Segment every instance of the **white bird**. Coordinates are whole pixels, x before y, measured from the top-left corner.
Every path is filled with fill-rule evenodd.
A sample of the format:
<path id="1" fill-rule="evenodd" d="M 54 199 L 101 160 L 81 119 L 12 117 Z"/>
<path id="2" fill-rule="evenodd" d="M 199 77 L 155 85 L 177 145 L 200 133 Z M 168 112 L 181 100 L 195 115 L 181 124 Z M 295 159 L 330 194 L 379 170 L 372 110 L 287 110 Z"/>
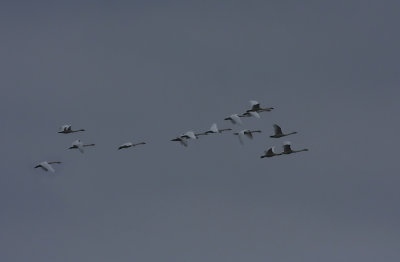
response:
<path id="1" fill-rule="evenodd" d="M 173 139 L 170 141 L 176 141 L 180 142 L 183 146 L 187 147 L 188 145 L 188 140 L 191 139 L 197 139 L 198 134 L 196 134 L 192 131 L 187 131 L 189 132 L 184 133 Z"/>
<path id="2" fill-rule="evenodd" d="M 196 134 L 192 131 L 189 131 L 185 133 L 180 136 L 181 138 L 192 139 L 197 139 L 197 138 Z"/>
<path id="3" fill-rule="evenodd" d="M 218 129 L 217 124 L 215 123 L 213 123 L 208 131 L 201 133 L 196 134 L 196 136 L 206 135 L 210 134 L 221 133 L 226 131 L 230 131 L 233 129 L 229 128 L 223 129 Z"/>
<path id="4" fill-rule="evenodd" d="M 62 163 L 59 161 L 56 161 L 50 162 L 44 161 L 40 163 L 33 168 L 40 168 L 44 170 L 45 171 L 49 171 L 53 173 L 55 172 L 54 168 L 50 165 L 53 164 L 58 164 Z"/>
<path id="5" fill-rule="evenodd" d="M 266 158 L 264 157 L 270 158 L 270 157 L 282 155 L 282 153 L 275 153 L 274 151 L 275 147 L 272 147 L 268 149 L 269 150 L 264 151 L 264 155 L 263 155 L 259 158 Z"/>
<path id="6" fill-rule="evenodd" d="M 128 143 L 125 143 L 119 146 L 118 149 L 118 150 L 123 149 L 124 149 L 137 146 L 137 145 L 141 145 L 146 144 L 145 142 L 135 143 L 135 144 L 131 142 L 126 142 Z"/>
<path id="7" fill-rule="evenodd" d="M 224 119 L 225 120 L 230 120 L 232 124 L 238 124 L 242 125 L 242 122 L 239 115 L 237 114 L 232 114 L 232 115 Z"/>
<path id="8" fill-rule="evenodd" d="M 95 144 L 83 144 L 81 140 L 77 139 L 79 140 L 75 140 L 72 144 L 71 147 L 67 148 L 70 149 L 77 149 L 82 153 L 84 153 L 84 147 L 95 146 Z"/>
<path id="9" fill-rule="evenodd" d="M 290 154 L 304 151 L 308 151 L 308 149 L 294 150 L 291 149 L 291 143 L 288 141 L 287 140 L 284 144 L 283 148 L 283 152 L 280 154 Z"/>
<path id="10" fill-rule="evenodd" d="M 247 137 L 250 139 L 253 139 L 253 135 L 251 134 L 256 133 L 261 133 L 261 131 L 259 130 L 252 130 L 254 131 L 245 129 L 243 130 L 242 130 L 236 133 L 232 133 L 235 135 L 238 135 L 239 140 L 242 145 L 244 142 L 244 138 Z"/>
<path id="11" fill-rule="evenodd" d="M 272 138 L 278 138 L 294 134 L 297 134 L 297 132 L 293 132 L 285 134 L 282 131 L 281 127 L 276 124 L 273 125 L 274 129 L 274 135 L 270 136 Z"/>
<path id="12" fill-rule="evenodd" d="M 261 107 L 259 102 L 254 100 L 250 100 L 251 109 L 250 109 L 245 112 L 268 112 L 274 109 L 273 107 L 269 107 L 263 108 Z"/>
<path id="13" fill-rule="evenodd" d="M 63 125 L 62 127 L 61 125 L 60 131 L 58 133 L 68 134 L 70 133 L 74 133 L 78 132 L 85 131 L 85 129 L 73 130 L 72 129 L 71 125 Z"/>
<path id="14" fill-rule="evenodd" d="M 238 116 L 241 117 L 254 117 L 258 119 L 260 119 L 261 118 L 259 114 L 257 113 L 259 112 L 253 111 L 247 111 L 247 112 L 241 115 Z"/>

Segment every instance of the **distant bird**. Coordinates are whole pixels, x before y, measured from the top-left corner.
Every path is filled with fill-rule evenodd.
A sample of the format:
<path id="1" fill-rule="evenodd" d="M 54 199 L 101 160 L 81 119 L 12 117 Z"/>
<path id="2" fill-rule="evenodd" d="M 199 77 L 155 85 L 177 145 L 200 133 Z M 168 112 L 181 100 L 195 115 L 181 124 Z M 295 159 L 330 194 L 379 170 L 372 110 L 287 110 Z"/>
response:
<path id="1" fill-rule="evenodd" d="M 207 135 L 209 134 L 220 133 L 227 131 L 231 131 L 233 129 L 229 128 L 223 129 L 218 129 L 217 124 L 215 123 L 213 123 L 208 131 L 196 134 L 196 136 Z"/>
<path id="2" fill-rule="evenodd" d="M 252 130 L 254 131 L 245 129 L 240 131 L 232 134 L 237 135 L 238 135 L 239 140 L 242 145 L 244 142 L 244 138 L 247 137 L 250 139 L 253 139 L 253 135 L 251 134 L 256 133 L 261 133 L 261 131 L 259 130 Z"/>
<path id="3" fill-rule="evenodd" d="M 282 155 L 282 153 L 275 153 L 274 151 L 274 147 L 269 148 L 268 150 L 264 151 L 264 155 L 260 156 L 260 158 L 264 158 L 266 157 L 268 158 L 276 156 Z"/>
<path id="4" fill-rule="evenodd" d="M 196 134 L 192 131 L 189 131 L 183 134 L 179 136 L 182 138 L 189 139 L 197 139 L 197 138 Z"/>
<path id="5" fill-rule="evenodd" d="M 49 171 L 53 173 L 55 172 L 54 168 L 50 165 L 53 164 L 59 164 L 62 162 L 58 161 L 56 161 L 50 162 L 44 161 L 40 163 L 33 168 L 40 168 L 45 171 Z"/>
<path id="6" fill-rule="evenodd" d="M 85 131 L 85 129 L 73 130 L 72 129 L 71 125 L 64 125 L 59 129 L 61 130 L 57 133 L 61 133 L 66 134 L 80 132 Z"/>
<path id="7" fill-rule="evenodd" d="M 274 135 L 270 136 L 272 138 L 279 138 L 290 135 L 295 134 L 297 134 L 297 132 L 293 132 L 285 134 L 282 131 L 281 127 L 276 124 L 273 125 L 274 129 Z"/>
<path id="8" fill-rule="evenodd" d="M 260 119 L 261 118 L 259 114 L 257 113 L 259 112 L 253 111 L 247 111 L 247 112 L 241 115 L 238 116 L 241 117 L 254 117 L 258 119 Z"/>
<path id="9" fill-rule="evenodd" d="M 308 149 L 294 150 L 291 149 L 291 143 L 287 141 L 286 143 L 285 141 L 283 148 L 283 152 L 280 154 L 289 154 L 296 153 L 304 151 L 308 151 Z"/>
<path id="10" fill-rule="evenodd" d="M 250 109 L 245 112 L 258 112 L 256 113 L 263 112 L 268 112 L 274 109 L 273 107 L 269 107 L 263 108 L 261 107 L 259 102 L 254 100 L 250 100 L 252 101 L 249 101 L 251 106 L 251 109 Z"/>
<path id="11" fill-rule="evenodd" d="M 84 149 L 83 149 L 84 147 L 95 146 L 95 144 L 83 144 L 81 140 L 77 139 L 79 140 L 74 141 L 71 146 L 71 147 L 67 148 L 70 149 L 77 149 L 82 153 L 84 153 Z"/>
<path id="12" fill-rule="evenodd" d="M 237 114 L 232 114 L 232 115 L 224 119 L 225 120 L 230 120 L 232 124 L 238 124 L 242 125 L 242 122 L 239 115 Z"/>
<path id="13" fill-rule="evenodd" d="M 118 149 L 118 150 L 122 149 L 126 149 L 132 147 L 136 147 L 134 146 L 146 144 L 145 142 L 135 143 L 135 144 L 131 142 L 126 142 L 128 143 L 125 143 L 119 146 Z"/>
<path id="14" fill-rule="evenodd" d="M 177 138 L 170 140 L 172 141 L 176 141 L 180 142 L 180 144 L 186 147 L 188 146 L 188 143 L 187 138 L 177 137 Z"/>

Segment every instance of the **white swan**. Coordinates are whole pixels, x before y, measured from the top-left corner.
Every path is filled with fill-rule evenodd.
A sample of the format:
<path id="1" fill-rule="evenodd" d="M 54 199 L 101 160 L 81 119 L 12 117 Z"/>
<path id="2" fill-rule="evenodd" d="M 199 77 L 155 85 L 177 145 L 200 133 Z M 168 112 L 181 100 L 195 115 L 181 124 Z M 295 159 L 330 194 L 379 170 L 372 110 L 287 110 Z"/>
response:
<path id="1" fill-rule="evenodd" d="M 293 132 L 285 134 L 282 131 L 281 127 L 276 124 L 273 125 L 274 129 L 274 135 L 270 136 L 272 138 L 278 138 L 294 134 L 297 134 L 297 132 Z"/>
<path id="2" fill-rule="evenodd" d="M 259 102 L 255 100 L 250 100 L 251 109 L 250 109 L 245 112 L 268 112 L 274 109 L 274 107 L 269 107 L 263 108 L 261 107 Z"/>
<path id="3" fill-rule="evenodd" d="M 73 130 L 72 129 L 71 125 L 63 125 L 62 127 L 61 125 L 60 131 L 58 133 L 66 134 L 80 132 L 85 131 L 85 129 Z"/>
<path id="4" fill-rule="evenodd" d="M 242 122 L 239 115 L 237 114 L 233 114 L 228 117 L 223 120 L 230 120 L 232 124 L 238 124 L 242 125 Z"/>
<path id="5" fill-rule="evenodd" d="M 282 153 L 275 153 L 274 151 L 275 147 L 272 147 L 268 149 L 269 150 L 264 151 L 264 155 L 260 156 L 260 158 L 264 158 L 266 157 L 268 158 L 276 156 L 282 155 Z"/>
<path id="6" fill-rule="evenodd" d="M 53 173 L 55 172 L 54 168 L 50 165 L 53 164 L 59 164 L 62 162 L 58 161 L 54 161 L 50 162 L 44 161 L 40 163 L 33 168 L 40 168 L 44 170 L 45 171 L 49 171 Z"/>
<path id="7" fill-rule="evenodd" d="M 72 144 L 71 147 L 67 148 L 70 149 L 77 149 L 82 153 L 84 153 L 84 147 L 95 146 L 95 144 L 83 144 L 81 140 L 77 139 L 79 140 L 75 140 Z"/>
<path id="8" fill-rule="evenodd" d="M 309 151 L 308 149 L 294 150 L 291 149 L 291 143 L 288 141 L 286 141 L 283 146 L 283 152 L 280 154 L 289 154 L 301 152 L 305 151 Z"/>
<path id="9" fill-rule="evenodd" d="M 192 131 L 189 131 L 185 133 L 180 136 L 181 138 L 190 139 L 197 139 L 197 138 L 196 134 Z"/>
<path id="10" fill-rule="evenodd" d="M 137 146 L 137 145 L 141 145 L 146 144 L 145 142 L 135 143 L 135 144 L 131 142 L 126 142 L 128 143 L 125 143 L 119 146 L 118 149 L 118 150 L 123 149 L 124 149 Z"/>

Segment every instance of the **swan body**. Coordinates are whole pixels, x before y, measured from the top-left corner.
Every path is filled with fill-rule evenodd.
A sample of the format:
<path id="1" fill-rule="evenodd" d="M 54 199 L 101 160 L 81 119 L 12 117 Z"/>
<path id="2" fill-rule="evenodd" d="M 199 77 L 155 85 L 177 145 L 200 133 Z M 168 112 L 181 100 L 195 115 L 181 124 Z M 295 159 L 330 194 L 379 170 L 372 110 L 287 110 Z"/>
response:
<path id="1" fill-rule="evenodd" d="M 276 124 L 273 125 L 274 129 L 274 135 L 270 136 L 272 138 L 278 138 L 294 134 L 297 134 L 297 132 L 293 132 L 284 134 L 282 131 L 281 127 Z"/>
<path id="2" fill-rule="evenodd" d="M 263 108 L 261 107 L 259 102 L 255 100 L 250 100 L 251 109 L 250 109 L 245 112 L 268 112 L 274 109 L 273 107 L 269 107 Z"/>
<path id="3" fill-rule="evenodd" d="M 70 149 L 77 149 L 82 153 L 84 153 L 84 147 L 95 146 L 95 144 L 83 144 L 81 140 L 77 139 L 79 140 L 75 140 L 72 144 L 71 147 L 67 148 Z"/>
<path id="4" fill-rule="evenodd" d="M 126 143 L 125 143 L 119 146 L 118 149 L 118 150 L 122 149 L 126 149 L 132 147 L 134 147 L 140 145 L 147 144 L 144 142 L 136 143 L 128 142 Z"/>
<path id="5" fill-rule="evenodd" d="M 309 151 L 308 149 L 294 150 L 291 149 L 291 143 L 287 141 L 287 142 L 284 143 L 283 148 L 283 152 L 280 154 L 289 154 L 301 152 L 305 151 Z"/>
<path id="6" fill-rule="evenodd" d="M 56 161 L 50 162 L 44 161 L 40 163 L 33 168 L 40 168 L 45 171 L 49 171 L 53 173 L 55 172 L 54 168 L 50 165 L 53 164 L 59 164 L 62 162 L 58 161 Z"/>
<path id="7" fill-rule="evenodd" d="M 67 134 L 79 132 L 85 131 L 85 129 L 73 130 L 72 129 L 71 125 L 63 125 L 62 127 L 61 125 L 60 131 L 57 133 Z"/>
<path id="8" fill-rule="evenodd" d="M 264 151 L 264 155 L 260 156 L 260 158 L 264 158 L 266 157 L 268 158 L 276 156 L 282 155 L 282 153 L 275 153 L 274 150 L 276 148 L 272 147 L 268 149 L 269 150 Z"/>
<path id="9" fill-rule="evenodd" d="M 232 114 L 232 115 L 224 119 L 225 120 L 230 120 L 232 124 L 238 124 L 242 125 L 242 122 L 239 115 L 237 114 Z"/>

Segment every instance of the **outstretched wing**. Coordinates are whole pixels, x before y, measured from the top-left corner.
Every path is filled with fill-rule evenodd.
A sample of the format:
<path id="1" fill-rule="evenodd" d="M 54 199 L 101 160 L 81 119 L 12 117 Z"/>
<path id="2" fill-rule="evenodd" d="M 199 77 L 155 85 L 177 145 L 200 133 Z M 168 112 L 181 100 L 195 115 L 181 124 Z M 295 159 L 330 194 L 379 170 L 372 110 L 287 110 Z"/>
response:
<path id="1" fill-rule="evenodd" d="M 49 171 L 53 173 L 55 172 L 55 171 L 51 165 L 47 162 L 43 162 L 42 164 L 41 162 L 41 165 L 43 168 L 44 169 L 47 171 Z"/>
<path id="2" fill-rule="evenodd" d="M 231 115 L 232 122 L 235 124 L 242 124 L 242 122 L 240 118 L 237 114 L 232 114 L 234 115 Z"/>
<path id="3" fill-rule="evenodd" d="M 259 110 L 260 108 L 260 104 L 259 102 L 254 100 L 251 100 L 249 101 L 252 108 L 250 109 L 253 110 Z"/>
<path id="4" fill-rule="evenodd" d="M 184 136 L 186 136 L 192 139 L 197 139 L 197 138 L 193 131 L 189 131 L 185 133 Z"/>
<path id="5" fill-rule="evenodd" d="M 273 148 L 274 147 L 270 148 L 266 151 L 265 150 L 265 155 L 268 156 L 273 156 L 274 155 Z"/>
<path id="6" fill-rule="evenodd" d="M 239 142 L 240 142 L 243 146 L 244 142 L 245 133 L 241 131 L 238 133 Z"/>
<path id="7" fill-rule="evenodd" d="M 284 153 L 290 153 L 292 152 L 291 145 L 289 141 L 286 141 L 283 146 Z"/>
<path id="8" fill-rule="evenodd" d="M 212 131 L 214 133 L 218 133 L 219 131 L 216 123 L 213 123 L 211 126 L 210 131 Z"/>
<path id="9" fill-rule="evenodd" d="M 282 135 L 283 134 L 282 131 L 281 127 L 276 124 L 273 125 L 274 129 L 275 135 Z"/>
<path id="10" fill-rule="evenodd" d="M 188 145 L 188 144 L 187 140 L 183 139 L 179 140 L 179 141 L 183 146 L 187 147 Z"/>
<path id="11" fill-rule="evenodd" d="M 248 112 L 250 113 L 250 115 L 256 118 L 260 119 L 260 116 L 257 112 L 253 111 Z"/>

